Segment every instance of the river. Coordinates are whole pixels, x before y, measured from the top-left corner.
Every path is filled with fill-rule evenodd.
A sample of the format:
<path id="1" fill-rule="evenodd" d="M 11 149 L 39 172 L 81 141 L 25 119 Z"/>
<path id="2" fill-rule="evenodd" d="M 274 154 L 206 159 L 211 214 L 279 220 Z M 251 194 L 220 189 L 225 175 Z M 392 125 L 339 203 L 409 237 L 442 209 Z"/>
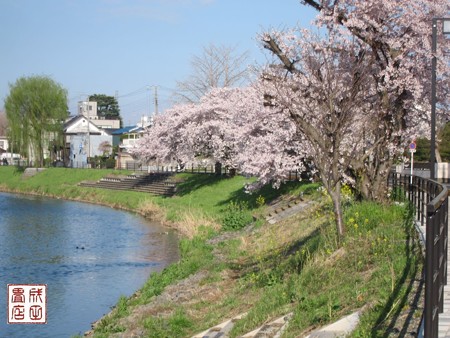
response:
<path id="1" fill-rule="evenodd" d="M 96 205 L 30 196 L 0 193 L 0 337 L 69 337 L 89 331 L 91 323 L 110 311 L 121 295 L 129 296 L 142 286 L 152 272 L 161 270 L 170 263 L 178 260 L 178 239 L 174 232 L 156 223 L 152 223 L 134 214 Z M 7 303 L 7 284 L 47 284 L 47 324 L 8 324 Z"/>

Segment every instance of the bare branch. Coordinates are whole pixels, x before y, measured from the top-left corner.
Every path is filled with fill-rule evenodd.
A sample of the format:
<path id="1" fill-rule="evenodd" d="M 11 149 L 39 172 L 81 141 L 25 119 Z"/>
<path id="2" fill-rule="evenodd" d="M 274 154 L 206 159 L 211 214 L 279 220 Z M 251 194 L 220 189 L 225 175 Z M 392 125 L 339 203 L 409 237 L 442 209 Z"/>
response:
<path id="1" fill-rule="evenodd" d="M 297 71 L 295 67 L 294 62 L 289 59 L 284 53 L 278 45 L 276 41 L 269 35 L 266 35 L 268 36 L 264 38 L 264 48 L 265 48 L 271 51 L 274 55 L 278 57 L 283 64 L 286 69 L 291 73 L 296 73 Z"/>
<path id="2" fill-rule="evenodd" d="M 212 44 L 203 48 L 203 55 L 194 56 L 191 61 L 192 75 L 183 81 L 177 82 L 177 89 L 174 94 L 175 100 L 179 102 L 196 102 L 213 88 L 229 87 L 238 86 L 246 82 L 248 78 L 249 72 L 247 65 L 248 61 L 248 52 L 237 53 L 236 47 L 218 46 Z"/>
<path id="3" fill-rule="evenodd" d="M 323 5 L 322 7 L 319 2 L 312 0 L 303 0 L 302 2 L 306 5 L 308 5 L 319 11 L 321 11 L 323 9 Z"/>

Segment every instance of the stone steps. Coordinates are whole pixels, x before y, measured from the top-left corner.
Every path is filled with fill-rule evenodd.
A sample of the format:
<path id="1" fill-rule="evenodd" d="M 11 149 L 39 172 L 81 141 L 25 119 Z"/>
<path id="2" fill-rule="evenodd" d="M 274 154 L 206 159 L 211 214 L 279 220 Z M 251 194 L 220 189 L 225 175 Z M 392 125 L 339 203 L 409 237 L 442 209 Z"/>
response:
<path id="1" fill-rule="evenodd" d="M 88 181 L 82 182 L 78 185 L 86 187 L 91 187 L 116 190 L 136 191 L 150 193 L 158 195 L 171 196 L 175 195 L 177 183 L 173 179 L 173 174 L 152 173 L 147 175 L 110 176 L 105 177 L 96 182 Z"/>
<path id="2" fill-rule="evenodd" d="M 361 311 L 357 311 L 325 327 L 320 328 L 308 334 L 305 338 L 318 338 L 345 337 L 349 335 L 355 328 L 358 325 Z M 239 337 L 246 338 L 280 338 L 287 327 L 294 313 L 289 313 L 265 324 L 254 330 Z M 198 334 L 195 335 L 191 338 L 225 338 L 229 337 L 229 333 L 235 324 L 236 323 L 241 320 L 245 320 L 246 312 L 235 317 Z"/>
<path id="3" fill-rule="evenodd" d="M 22 178 L 28 178 L 33 176 L 40 172 L 44 171 L 47 168 L 26 168 L 23 174 L 22 173 Z"/>

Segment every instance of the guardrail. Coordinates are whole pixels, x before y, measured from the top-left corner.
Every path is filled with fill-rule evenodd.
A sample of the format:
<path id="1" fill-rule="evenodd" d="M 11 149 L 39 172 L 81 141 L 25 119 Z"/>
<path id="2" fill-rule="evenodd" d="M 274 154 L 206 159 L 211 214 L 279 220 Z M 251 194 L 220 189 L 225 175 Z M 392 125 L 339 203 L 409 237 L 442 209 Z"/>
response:
<path id="1" fill-rule="evenodd" d="M 447 283 L 448 217 L 448 190 L 446 186 L 435 181 L 417 176 L 403 175 L 396 173 L 391 173 L 389 180 L 390 185 L 397 196 L 401 194 L 409 200 L 416 210 L 417 221 L 426 227 L 425 236 L 425 298 L 424 311 L 422 320 L 423 324 L 423 333 L 425 338 L 438 338 L 439 314 L 443 312 L 444 296 L 444 287 Z"/>
<path id="2" fill-rule="evenodd" d="M 148 165 L 142 164 L 137 161 L 126 161 L 126 162 L 123 168 L 128 170 L 149 172 L 166 173 L 173 173 L 180 172 L 193 173 L 216 174 L 219 172 L 223 175 L 226 175 L 230 173 L 230 169 L 224 166 L 220 166 L 218 169 L 214 164 L 202 165 L 195 165 L 193 164 L 187 165 L 181 168 L 176 166 L 164 165 Z"/>

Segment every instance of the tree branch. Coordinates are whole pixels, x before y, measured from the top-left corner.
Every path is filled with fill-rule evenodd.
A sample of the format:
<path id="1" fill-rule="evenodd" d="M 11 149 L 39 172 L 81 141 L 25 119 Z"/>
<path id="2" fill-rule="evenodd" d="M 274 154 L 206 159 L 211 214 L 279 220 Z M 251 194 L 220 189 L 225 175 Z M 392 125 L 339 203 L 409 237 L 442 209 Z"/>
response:
<path id="1" fill-rule="evenodd" d="M 270 50 L 273 54 L 277 56 L 283 64 L 285 69 L 287 69 L 290 73 L 294 73 L 298 72 L 294 65 L 294 62 L 289 59 L 280 48 L 274 39 L 269 35 L 264 40 L 264 48 Z"/>
<path id="2" fill-rule="evenodd" d="M 310 6 L 319 11 L 321 11 L 323 8 L 323 6 L 319 3 L 313 0 L 303 0 L 302 2 L 305 4 Z"/>

